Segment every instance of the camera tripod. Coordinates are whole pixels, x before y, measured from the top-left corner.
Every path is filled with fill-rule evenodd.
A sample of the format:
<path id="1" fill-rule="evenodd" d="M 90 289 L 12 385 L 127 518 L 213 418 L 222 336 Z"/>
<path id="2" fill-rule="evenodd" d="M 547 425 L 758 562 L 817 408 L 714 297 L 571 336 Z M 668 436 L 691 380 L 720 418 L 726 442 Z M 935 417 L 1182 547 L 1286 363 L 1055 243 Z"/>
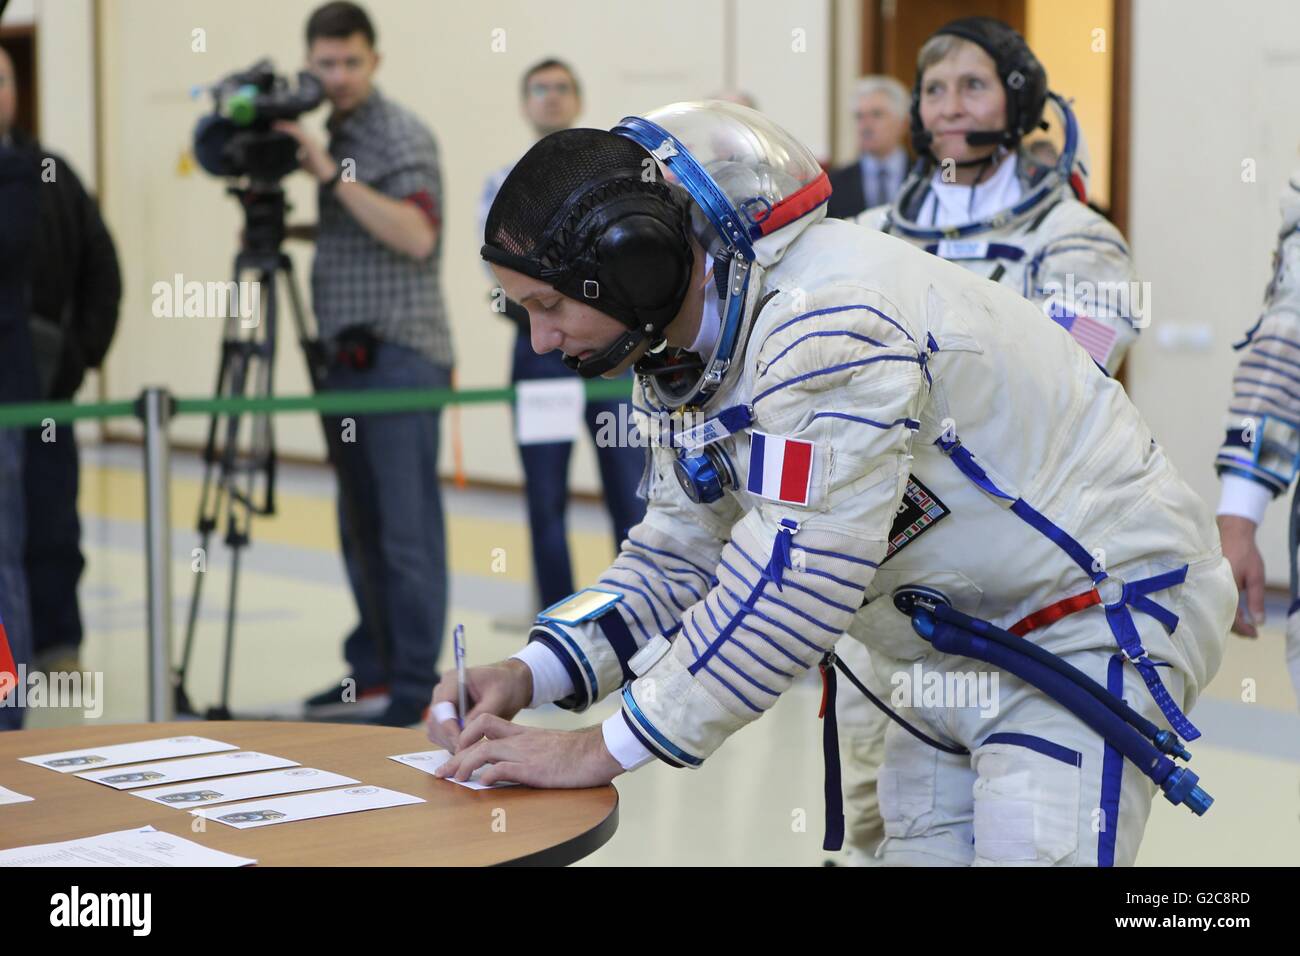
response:
<path id="1" fill-rule="evenodd" d="M 238 308 L 229 308 L 225 321 L 215 392 L 216 398 L 272 397 L 280 286 L 287 290 L 289 307 L 314 393 L 321 390 L 328 365 L 324 347 L 310 332 L 289 256 L 280 249 L 286 235 L 285 218 L 288 207 L 281 185 L 255 183 L 227 188 L 239 199 L 245 215 L 245 227 L 233 267 L 234 289 L 241 290 L 240 279 L 254 275 L 262 299 L 253 326 L 246 326 Z M 202 455 L 203 475 L 197 522 L 201 553 L 206 563 L 213 534 L 225 517 L 225 543 L 230 553 L 230 580 L 225 620 L 220 702 L 205 712 L 208 720 L 232 719 L 229 706 L 241 554 L 251 543 L 252 517 L 275 515 L 276 455 L 271 411 L 216 413 L 211 418 Z M 185 688 L 194 648 L 206 568 L 196 574 L 188 614 L 182 662 L 175 675 L 175 712 L 197 716 Z M 356 498 L 345 469 L 337 468 L 342 516 L 354 543 L 361 541 L 352 503 Z M 340 431 L 322 422 L 331 461 L 338 462 Z M 371 591 L 371 577 L 362 566 L 362 601 L 368 610 L 378 608 Z M 373 629 L 381 662 L 387 661 L 381 626 Z M 364 548 L 357 548 L 357 561 L 365 562 Z M 245 440 L 244 417 L 251 419 Z M 365 615 L 369 621 L 380 622 L 374 614 Z"/>

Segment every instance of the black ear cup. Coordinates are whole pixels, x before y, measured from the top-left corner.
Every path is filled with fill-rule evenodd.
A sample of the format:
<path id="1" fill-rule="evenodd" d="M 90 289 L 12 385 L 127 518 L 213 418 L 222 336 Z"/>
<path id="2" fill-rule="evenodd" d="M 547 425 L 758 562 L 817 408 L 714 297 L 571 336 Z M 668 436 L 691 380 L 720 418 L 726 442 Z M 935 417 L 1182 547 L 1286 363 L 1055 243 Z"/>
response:
<path id="1" fill-rule="evenodd" d="M 618 301 L 629 304 L 636 313 L 661 315 L 668 310 L 675 316 L 684 298 L 693 262 L 692 250 L 683 240 L 681 230 L 652 215 L 638 213 L 622 217 L 609 224 L 595 242 L 596 276 L 602 287 L 602 294 L 610 294 Z"/>

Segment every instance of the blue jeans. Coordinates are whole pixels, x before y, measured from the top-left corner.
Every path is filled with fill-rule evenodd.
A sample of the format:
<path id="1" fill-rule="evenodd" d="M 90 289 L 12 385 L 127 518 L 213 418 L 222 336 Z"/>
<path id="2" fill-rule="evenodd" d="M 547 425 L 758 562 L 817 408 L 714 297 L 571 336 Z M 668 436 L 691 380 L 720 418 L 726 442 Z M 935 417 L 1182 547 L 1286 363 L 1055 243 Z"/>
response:
<path id="1" fill-rule="evenodd" d="M 23 486 L 24 434 L 20 429 L 0 428 L 0 620 L 4 624 L 15 665 L 30 665 L 32 655 L 27 583 L 24 568 L 24 551 L 26 539 Z M 24 709 L 14 705 L 19 690 L 15 689 L 0 707 L 0 730 L 22 729 Z"/>
<path id="2" fill-rule="evenodd" d="M 85 564 L 80 545 L 81 528 L 77 508 L 79 477 L 79 456 L 72 425 L 62 424 L 55 427 L 54 442 L 41 441 L 43 429 L 32 428 L 27 431 L 24 490 L 28 528 L 40 528 L 40 534 L 28 534 L 25 564 L 29 593 L 33 652 L 80 648 L 83 635 L 77 589 Z"/>
<path id="3" fill-rule="evenodd" d="M 339 484 L 338 517 L 347 576 L 359 611 L 359 622 L 345 640 L 344 653 L 359 689 L 387 685 L 393 701 L 427 703 L 437 680 L 436 667 L 446 625 L 448 578 L 443 506 L 438 473 L 440 410 L 415 412 L 323 417 Z M 336 364 L 326 376 L 325 389 L 331 391 L 448 387 L 452 371 L 403 346 L 382 342 L 375 349 L 372 368 L 361 370 Z M 341 441 L 348 417 L 355 422 L 353 441 Z"/>
<path id="4" fill-rule="evenodd" d="M 518 446 L 524 473 L 533 563 L 543 608 L 555 603 L 575 591 L 566 533 L 566 514 L 568 499 L 568 470 L 572 447 L 571 441 Z M 644 518 L 645 502 L 635 495 L 644 467 L 646 448 L 616 445 L 605 447 L 595 447 L 605 502 L 613 527 L 616 551 L 631 528 Z M 539 356 L 532 349 L 527 333 L 517 336 L 512 366 L 512 381 L 577 377 L 577 373 L 564 366 L 558 350 Z M 615 422 L 632 419 L 629 408 L 620 420 L 618 400 L 589 401 L 585 411 L 586 424 L 595 441 L 601 413 L 612 414 Z"/>

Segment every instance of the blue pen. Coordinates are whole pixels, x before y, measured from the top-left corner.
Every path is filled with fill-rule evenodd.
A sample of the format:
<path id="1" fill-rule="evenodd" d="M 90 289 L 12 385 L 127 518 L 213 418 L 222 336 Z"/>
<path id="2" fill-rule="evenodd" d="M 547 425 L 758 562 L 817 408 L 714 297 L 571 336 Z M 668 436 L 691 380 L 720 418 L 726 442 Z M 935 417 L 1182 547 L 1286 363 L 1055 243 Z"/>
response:
<path id="1" fill-rule="evenodd" d="M 464 716 L 466 712 L 466 695 L 465 666 L 464 661 L 465 653 L 464 629 L 462 624 L 457 624 L 454 630 L 454 654 L 457 674 L 458 694 L 458 724 L 460 728 L 464 729 Z"/>

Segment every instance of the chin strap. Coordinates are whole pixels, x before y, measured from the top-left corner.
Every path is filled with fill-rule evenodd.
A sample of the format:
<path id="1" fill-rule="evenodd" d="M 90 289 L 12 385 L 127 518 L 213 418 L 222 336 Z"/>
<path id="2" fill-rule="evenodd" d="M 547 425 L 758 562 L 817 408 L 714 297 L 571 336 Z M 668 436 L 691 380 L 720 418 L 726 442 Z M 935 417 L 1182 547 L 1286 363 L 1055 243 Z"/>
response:
<path id="1" fill-rule="evenodd" d="M 635 330 L 626 332 L 620 336 L 606 349 L 587 359 L 580 359 L 566 354 L 562 356 L 563 363 L 569 368 L 576 371 L 583 378 L 595 378 L 615 368 L 628 357 L 647 336 L 645 332 Z"/>

